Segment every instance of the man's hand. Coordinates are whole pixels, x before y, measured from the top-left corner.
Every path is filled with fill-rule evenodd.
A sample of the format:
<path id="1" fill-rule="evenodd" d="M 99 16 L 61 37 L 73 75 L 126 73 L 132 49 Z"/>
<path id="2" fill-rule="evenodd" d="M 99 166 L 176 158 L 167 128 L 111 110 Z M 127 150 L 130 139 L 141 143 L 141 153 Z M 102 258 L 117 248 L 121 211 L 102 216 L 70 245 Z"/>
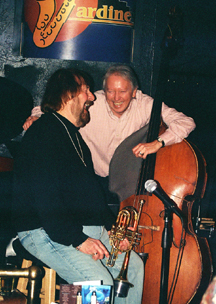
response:
<path id="1" fill-rule="evenodd" d="M 127 238 L 123 239 L 125 240 L 120 241 L 119 248 L 120 250 L 125 251 L 127 250 L 130 244 Z M 120 251 L 119 253 L 121 253 Z"/>
<path id="2" fill-rule="evenodd" d="M 149 153 L 150 154 L 155 153 L 162 147 L 162 143 L 157 140 L 152 141 L 154 142 L 148 143 L 140 143 L 132 149 L 133 152 L 136 157 L 139 157 L 145 159 Z"/>
<path id="3" fill-rule="evenodd" d="M 105 247 L 99 240 L 95 239 L 89 237 L 85 242 L 83 242 L 79 250 L 80 251 L 84 253 L 92 255 L 92 258 L 95 260 L 102 259 L 104 258 L 104 254 L 107 258 L 109 257 L 109 253 Z"/>
<path id="4" fill-rule="evenodd" d="M 35 116 L 29 116 L 26 120 L 24 124 L 23 123 L 23 128 L 25 131 L 31 126 L 33 122 L 37 120 L 39 117 Z"/>

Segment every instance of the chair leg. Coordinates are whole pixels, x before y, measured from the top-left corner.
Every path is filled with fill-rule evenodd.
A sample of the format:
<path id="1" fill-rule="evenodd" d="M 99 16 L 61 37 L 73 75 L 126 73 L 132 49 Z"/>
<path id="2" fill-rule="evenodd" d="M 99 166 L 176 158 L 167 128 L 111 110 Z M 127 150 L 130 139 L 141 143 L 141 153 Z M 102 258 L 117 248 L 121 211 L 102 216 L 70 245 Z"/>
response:
<path id="1" fill-rule="evenodd" d="M 38 304 L 40 303 L 39 292 L 40 294 L 41 283 L 45 273 L 44 269 L 36 266 L 32 266 L 28 268 L 19 269 L 1 270 L 0 271 L 0 277 L 6 277 L 6 278 L 10 277 L 15 278 L 15 277 L 20 278 L 28 278 L 28 282 L 29 282 L 28 286 L 27 303 L 28 304 Z"/>
<path id="2" fill-rule="evenodd" d="M 27 304 L 40 304 L 40 294 L 42 283 L 42 278 L 43 278 L 45 274 L 44 269 L 36 266 L 31 266 L 29 269 L 29 281 L 27 297 Z M 48 302 L 46 303 L 50 303 L 52 302 Z"/>
<path id="3" fill-rule="evenodd" d="M 41 293 L 42 291 L 41 300 L 41 304 L 45 304 L 55 302 L 56 284 L 56 273 L 53 269 L 47 268 L 45 266 L 45 275 L 43 280 L 42 281 L 42 288 Z"/>
<path id="4" fill-rule="evenodd" d="M 28 278 L 22 277 L 20 278 L 19 279 L 17 285 L 17 289 L 22 293 L 26 295 L 27 295 L 27 290 Z M 29 268 L 32 264 L 33 263 L 29 260 L 25 260 L 25 258 L 22 263 L 21 269 L 25 268 Z"/>
<path id="5" fill-rule="evenodd" d="M 60 289 L 59 288 L 59 285 L 57 288 L 56 283 L 56 272 L 52 269 L 45 267 L 43 267 L 45 271 L 45 275 L 42 281 L 42 287 L 39 287 L 40 291 L 41 304 L 49 304 L 53 302 L 55 302 L 56 288 Z M 20 278 L 18 281 L 17 288 L 19 291 L 26 295 L 30 295 L 32 293 L 31 288 L 29 285 L 30 291 L 29 289 L 27 294 L 27 289 L 28 279 L 24 278 Z M 24 259 L 22 264 L 22 268 L 27 268 L 31 266 L 32 264 L 33 263 L 29 260 Z M 33 281 L 29 283 L 33 285 L 36 283 Z M 32 289 L 36 291 L 34 292 L 37 292 L 38 288 L 34 288 Z M 35 297 L 38 298 L 38 296 L 36 293 Z M 29 301 L 31 301 L 31 298 L 29 298 Z"/>

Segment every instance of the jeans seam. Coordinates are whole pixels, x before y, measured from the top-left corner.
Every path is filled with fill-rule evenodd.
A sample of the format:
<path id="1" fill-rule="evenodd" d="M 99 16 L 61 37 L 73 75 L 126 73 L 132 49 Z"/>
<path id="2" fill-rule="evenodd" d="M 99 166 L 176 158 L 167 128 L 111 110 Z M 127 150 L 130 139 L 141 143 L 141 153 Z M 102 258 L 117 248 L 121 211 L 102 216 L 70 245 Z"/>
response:
<path id="1" fill-rule="evenodd" d="M 71 267 L 75 269 L 73 270 L 79 271 L 80 271 L 80 270 L 76 268 L 74 264 L 71 264 L 69 260 L 64 256 L 66 255 L 64 255 L 57 250 L 56 249 L 55 244 L 52 244 L 56 242 L 52 242 L 54 241 L 50 239 L 46 231 L 42 228 L 41 227 L 41 232 L 42 232 L 44 237 L 46 238 L 47 244 L 48 245 L 54 250 L 56 255 L 57 255 L 62 259 L 64 260 L 66 264 L 67 264 Z M 71 247 L 70 246 L 76 250 L 72 245 L 71 245 L 67 247 Z M 79 254 L 84 254 L 80 252 Z"/>

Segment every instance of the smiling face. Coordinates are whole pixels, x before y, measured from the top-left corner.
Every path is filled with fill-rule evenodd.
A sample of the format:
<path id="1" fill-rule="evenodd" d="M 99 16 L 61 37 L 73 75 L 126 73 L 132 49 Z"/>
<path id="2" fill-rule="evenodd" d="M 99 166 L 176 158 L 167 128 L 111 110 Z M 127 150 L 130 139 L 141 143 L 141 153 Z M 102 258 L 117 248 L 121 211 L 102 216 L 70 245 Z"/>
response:
<path id="1" fill-rule="evenodd" d="M 87 84 L 82 84 L 80 90 L 80 91 L 77 96 L 72 99 L 73 103 L 71 105 L 71 110 L 75 119 L 75 120 L 74 124 L 78 127 L 84 127 L 90 120 L 90 115 L 88 110 L 91 105 L 93 105 L 93 102 L 95 98 L 93 94 L 91 92 L 89 86 L 85 85 Z"/>
<path id="2" fill-rule="evenodd" d="M 105 93 L 106 99 L 109 105 L 111 110 L 115 116 L 119 117 L 125 112 L 129 105 L 131 101 L 136 95 L 137 88 L 133 89 L 132 83 L 128 80 L 117 74 L 113 74 L 107 78 L 105 89 Z"/>
<path id="3" fill-rule="evenodd" d="M 88 110 L 90 106 L 94 104 L 95 97 L 90 90 L 89 86 L 84 83 L 82 83 L 75 97 L 71 97 L 67 96 L 67 100 L 66 101 L 62 103 L 62 105 L 61 109 L 57 112 L 68 119 L 70 121 L 77 127 L 84 127 L 90 120 L 90 115 Z"/>

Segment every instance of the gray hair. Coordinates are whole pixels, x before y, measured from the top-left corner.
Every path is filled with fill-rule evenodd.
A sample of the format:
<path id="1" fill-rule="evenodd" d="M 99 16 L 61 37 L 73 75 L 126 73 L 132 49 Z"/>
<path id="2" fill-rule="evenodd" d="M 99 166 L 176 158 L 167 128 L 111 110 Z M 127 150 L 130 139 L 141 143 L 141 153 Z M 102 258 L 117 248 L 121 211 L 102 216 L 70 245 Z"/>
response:
<path id="1" fill-rule="evenodd" d="M 107 89 L 106 88 L 106 84 L 108 77 L 109 77 L 114 74 L 122 77 L 130 82 L 132 86 L 133 90 L 137 88 L 138 88 L 138 80 L 136 75 L 134 71 L 130 66 L 122 64 L 115 64 L 108 68 L 108 69 L 103 79 L 103 90 Z"/>

